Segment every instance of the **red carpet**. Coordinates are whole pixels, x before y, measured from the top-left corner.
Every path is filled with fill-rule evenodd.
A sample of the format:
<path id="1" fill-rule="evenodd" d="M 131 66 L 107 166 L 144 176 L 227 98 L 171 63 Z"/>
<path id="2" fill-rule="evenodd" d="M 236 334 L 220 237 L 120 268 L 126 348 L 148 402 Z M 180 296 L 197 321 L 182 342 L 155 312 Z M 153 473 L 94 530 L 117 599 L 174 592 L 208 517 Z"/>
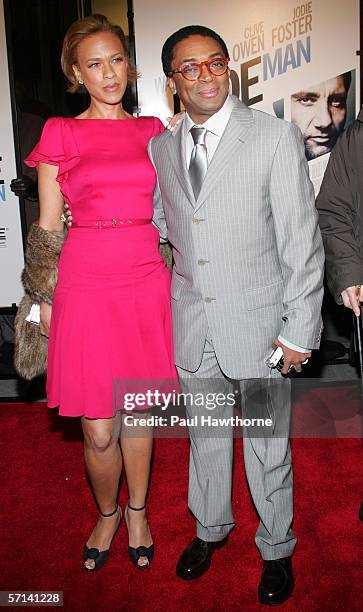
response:
<path id="1" fill-rule="evenodd" d="M 81 569 L 81 550 L 96 519 L 96 511 L 84 474 L 80 427 L 76 420 L 61 419 L 41 404 L 2 404 L 0 408 L 1 424 L 0 448 L 3 465 L 0 476 L 1 487 L 2 517 L 0 590 L 63 590 L 65 610 L 98 610 L 155 611 L 167 609 L 188 612 L 193 610 L 267 610 L 257 602 L 256 591 L 262 565 L 253 540 L 257 521 L 250 499 L 243 470 L 241 440 L 235 441 L 234 508 L 238 525 L 232 533 L 228 546 L 215 554 L 211 571 L 196 582 L 185 583 L 175 577 L 175 564 L 178 556 L 194 534 L 193 518 L 186 512 L 188 443 L 180 439 L 156 439 L 151 491 L 148 512 L 157 552 L 152 567 L 144 572 L 136 570 L 128 561 L 126 529 L 122 526 L 114 541 L 109 562 L 100 572 L 90 575 Z M 358 519 L 358 508 L 363 497 L 361 443 L 360 439 L 318 440 L 303 439 L 293 441 L 295 473 L 295 530 L 300 539 L 293 559 L 297 583 L 293 598 L 281 607 L 287 611 L 319 612 L 362 609 L 362 568 L 358 565 L 361 558 L 363 524 Z M 125 503 L 126 493 L 123 483 L 121 498 Z"/>

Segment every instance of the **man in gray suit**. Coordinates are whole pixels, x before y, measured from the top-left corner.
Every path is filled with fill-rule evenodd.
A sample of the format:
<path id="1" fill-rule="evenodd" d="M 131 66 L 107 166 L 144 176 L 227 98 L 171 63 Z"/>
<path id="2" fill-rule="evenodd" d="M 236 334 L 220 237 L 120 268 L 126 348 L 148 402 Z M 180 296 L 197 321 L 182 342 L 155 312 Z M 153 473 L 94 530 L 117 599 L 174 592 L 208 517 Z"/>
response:
<path id="1" fill-rule="evenodd" d="M 207 381 L 208 391 L 228 394 L 232 380 L 238 380 L 243 397 L 250 397 L 249 388 L 259 381 L 274 421 L 274 434 L 259 436 L 245 428 L 243 435 L 245 464 L 250 489 L 260 520 L 255 540 L 264 561 L 258 593 L 261 603 L 280 604 L 289 597 L 294 587 L 291 557 L 296 541 L 291 525 L 293 512 L 291 455 L 287 434 L 277 437 L 279 420 L 289 420 L 289 382 L 276 373 L 270 377 L 264 360 L 272 345 L 282 347 L 285 373 L 291 365 L 299 372 L 303 362 L 319 344 L 321 329 L 320 313 L 323 289 L 323 250 L 301 134 L 293 125 L 247 107 L 229 93 L 228 51 L 224 42 L 215 32 L 201 26 L 188 26 L 173 34 L 164 45 L 162 55 L 163 66 L 171 91 L 178 94 L 187 112 L 174 132 L 167 131 L 150 141 L 149 154 L 158 175 L 154 221 L 162 237 L 169 240 L 173 248 L 174 264 L 171 289 L 176 363 L 184 391 L 195 390 L 195 382 Z M 232 433 L 224 430 L 217 435 L 190 426 L 191 453 L 190 458 L 189 507 L 196 518 L 197 536 L 182 554 L 177 566 L 177 574 L 184 579 L 198 578 L 209 568 L 213 551 L 224 543 L 234 524 L 231 503 L 232 455 Z M 233 407 L 227 403 L 216 408 L 212 416 L 232 414 Z M 201 408 L 187 405 L 188 416 L 196 416 Z"/>

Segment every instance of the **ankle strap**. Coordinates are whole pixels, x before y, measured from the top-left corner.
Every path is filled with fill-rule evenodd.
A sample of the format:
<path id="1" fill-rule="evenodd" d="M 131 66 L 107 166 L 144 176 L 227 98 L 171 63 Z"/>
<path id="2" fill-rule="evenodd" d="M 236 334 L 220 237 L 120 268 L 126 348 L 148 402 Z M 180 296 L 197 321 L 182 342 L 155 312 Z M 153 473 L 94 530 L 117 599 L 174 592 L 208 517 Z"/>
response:
<path id="1" fill-rule="evenodd" d="M 141 511 L 145 509 L 146 505 L 146 502 L 142 507 L 136 508 L 130 505 L 129 500 L 128 502 L 128 508 L 134 511 Z"/>
<path id="2" fill-rule="evenodd" d="M 114 515 L 118 511 L 119 507 L 118 503 L 116 503 L 115 509 L 110 513 L 102 513 L 104 512 L 100 511 L 101 516 L 106 517 L 110 517 Z"/>

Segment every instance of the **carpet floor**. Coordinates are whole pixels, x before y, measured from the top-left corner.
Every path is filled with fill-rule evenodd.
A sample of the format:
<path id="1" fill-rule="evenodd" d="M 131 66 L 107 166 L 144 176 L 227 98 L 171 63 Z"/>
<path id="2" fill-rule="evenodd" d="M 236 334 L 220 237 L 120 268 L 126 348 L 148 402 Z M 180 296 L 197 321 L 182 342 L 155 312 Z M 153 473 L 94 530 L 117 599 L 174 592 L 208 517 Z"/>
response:
<path id="1" fill-rule="evenodd" d="M 234 511 L 237 523 L 227 546 L 214 554 L 211 571 L 197 581 L 186 583 L 175 577 L 175 566 L 178 556 L 194 536 L 194 522 L 187 509 L 188 440 L 182 439 L 156 439 L 155 444 L 148 515 L 155 546 L 155 558 L 150 569 L 141 572 L 132 566 L 127 556 L 127 533 L 123 523 L 113 543 L 108 563 L 101 571 L 90 575 L 82 569 L 81 550 L 96 521 L 97 514 L 84 471 L 81 428 L 78 419 L 63 419 L 43 404 L 0 404 L 1 429 L 0 448 L 2 460 L 0 475 L 2 516 L 0 590 L 64 591 L 64 610 L 100 610 L 147 611 L 241 610 L 249 612 L 267 609 L 258 603 L 256 592 L 261 570 L 261 561 L 254 542 L 257 519 L 250 497 L 244 473 L 241 440 L 235 440 Z M 363 497 L 362 447 L 360 438 L 335 439 L 293 439 L 295 498 L 295 529 L 298 539 L 294 560 L 296 586 L 293 597 L 281 607 L 286 611 L 331 612 L 346 609 L 352 612 L 363 609 L 362 588 L 362 541 L 363 523 L 358 520 L 358 510 Z M 120 498 L 124 505 L 128 494 L 123 480 Z"/>

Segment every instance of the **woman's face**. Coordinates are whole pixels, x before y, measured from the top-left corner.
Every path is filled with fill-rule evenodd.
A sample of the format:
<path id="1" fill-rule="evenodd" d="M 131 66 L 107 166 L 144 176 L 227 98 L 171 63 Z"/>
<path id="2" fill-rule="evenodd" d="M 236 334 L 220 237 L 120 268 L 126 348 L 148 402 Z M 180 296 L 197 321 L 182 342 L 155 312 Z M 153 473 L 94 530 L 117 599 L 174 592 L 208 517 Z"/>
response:
<path id="1" fill-rule="evenodd" d="M 90 35 L 83 39 L 78 46 L 77 51 L 77 63 L 72 66 L 77 80 L 82 80 L 91 97 L 98 102 L 112 105 L 119 104 L 127 86 L 127 75 L 128 63 L 127 56 L 121 42 L 117 36 L 109 31 Z"/>

